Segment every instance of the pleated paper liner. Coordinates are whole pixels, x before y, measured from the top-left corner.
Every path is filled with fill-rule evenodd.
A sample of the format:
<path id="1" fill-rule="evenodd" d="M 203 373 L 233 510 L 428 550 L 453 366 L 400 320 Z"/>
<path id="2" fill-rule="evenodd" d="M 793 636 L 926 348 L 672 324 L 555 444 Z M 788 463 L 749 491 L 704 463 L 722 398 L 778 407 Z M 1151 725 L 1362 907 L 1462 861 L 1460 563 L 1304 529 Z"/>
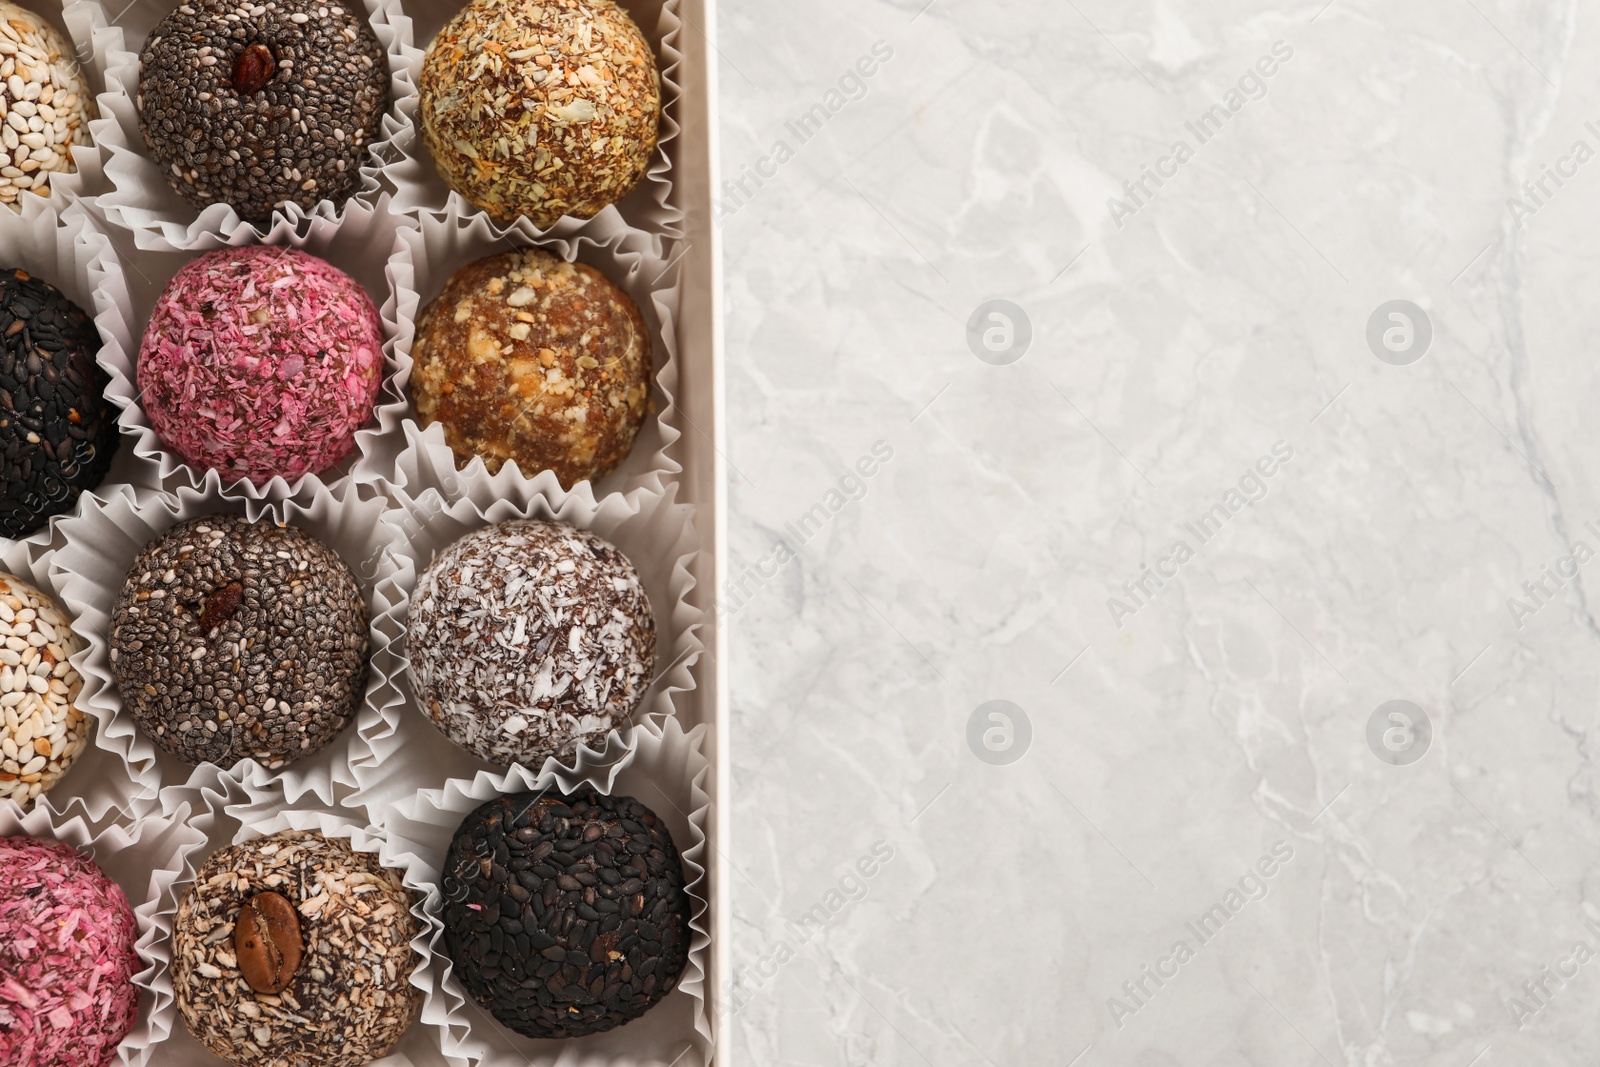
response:
<path id="1" fill-rule="evenodd" d="M 27 836 L 62 842 L 89 854 L 106 874 L 122 888 L 133 908 L 139 931 L 136 947 L 143 967 L 133 976 L 139 992 L 139 1011 L 134 1028 L 122 1042 L 114 1062 L 129 1067 L 167 1063 L 165 1056 L 155 1056 L 157 1046 L 162 1046 L 174 1029 L 183 1029 L 175 1011 L 170 974 L 169 934 L 180 885 L 189 880 L 203 855 L 208 817 L 182 802 L 166 814 L 148 808 L 124 814 L 120 821 L 102 824 L 79 813 L 69 814 L 56 809 L 48 794 L 25 815 L 13 805 L 0 805 L 0 836 Z"/>
<path id="2" fill-rule="evenodd" d="M 410 597 L 419 576 L 443 549 L 469 532 L 499 522 L 524 518 L 555 520 L 590 530 L 615 544 L 636 567 L 651 602 L 657 629 L 655 676 L 630 721 L 620 729 L 613 729 L 599 748 L 581 747 L 569 757 L 548 759 L 541 770 L 556 773 L 564 767 L 588 774 L 626 757 L 630 728 L 673 717 L 675 696 L 694 687 L 692 668 L 704 650 L 698 633 L 705 616 L 689 599 L 694 583 L 691 566 L 697 548 L 691 508 L 674 502 L 675 488 L 660 496 L 595 496 L 586 482 L 567 492 L 542 493 L 508 467 L 492 478 L 480 471 L 456 472 L 449 448 L 441 444 L 415 448 L 402 458 L 396 508 L 386 514 L 393 549 L 382 558 L 375 598 L 378 658 L 387 673 L 370 701 L 382 722 L 360 734 L 368 748 L 355 758 L 355 776 L 369 800 L 391 799 L 385 792 L 393 783 L 504 772 L 448 741 L 415 705 L 406 670 L 405 640 Z"/>
<path id="3" fill-rule="evenodd" d="M 74 203 L 59 212 L 60 201 L 31 196 L 23 199 L 21 211 L 0 209 L 0 270 L 19 268 L 57 288 L 93 318 L 103 344 L 99 355 L 103 364 L 107 353 L 124 351 L 137 330 L 131 311 L 124 266 L 111 242 L 82 203 Z M 156 484 L 157 466 L 137 456 L 130 439 L 124 434 L 107 478 L 92 492 L 109 493 L 119 485 L 131 485 L 143 490 Z M 40 547 L 50 544 L 54 535 L 49 523 L 24 539 Z M 74 512 L 69 510 L 53 522 Z"/>
<path id="4" fill-rule="evenodd" d="M 84 676 L 76 705 L 91 721 L 86 745 L 56 782 L 34 804 L 47 797 L 56 811 L 79 810 L 94 824 L 142 810 L 156 803 L 157 782 L 139 773 L 126 760 L 122 746 L 106 735 L 111 716 L 103 707 L 91 705 L 85 697 L 94 683 Z M 13 541 L 0 554 L 0 571 L 24 580 L 55 600 L 65 614 L 73 615 L 48 569 L 54 550 Z M 0 801 L 0 811 L 21 812 L 21 807 L 9 798 Z M 70 619 L 70 629 L 87 640 L 81 624 L 75 617 Z M 81 676 L 81 665 L 75 664 Z"/>
<path id="5" fill-rule="evenodd" d="M 450 840 L 467 814 L 485 802 L 509 792 L 557 789 L 568 793 L 586 784 L 605 794 L 633 796 L 661 817 L 681 855 L 691 906 L 689 960 L 678 987 L 641 1017 L 608 1032 L 570 1040 L 527 1039 L 504 1027 L 466 995 L 445 953 L 440 924 L 431 922 L 426 974 L 431 982 L 421 1020 L 433 1029 L 445 1057 L 485 1067 L 702 1067 L 709 1062 L 711 1048 L 705 989 L 709 963 L 709 916 L 707 870 L 711 863 L 708 824 L 710 801 L 705 788 L 712 769 L 704 750 L 707 726 L 685 733 L 674 718 L 651 722 L 634 731 L 625 764 L 576 769 L 547 763 L 541 772 L 517 765 L 504 773 L 481 771 L 469 777 L 428 776 L 427 785 L 408 772 L 404 790 L 383 790 L 394 799 L 372 804 L 407 871 L 407 884 L 426 887 L 425 911 L 436 917 L 442 909 L 441 869 Z"/>
<path id="6" fill-rule="evenodd" d="M 619 0 L 652 44 L 660 71 L 663 112 L 656 153 L 639 184 L 621 201 L 602 210 L 591 220 L 564 218 L 542 235 L 567 240 L 592 225 L 608 230 L 621 226 L 646 231 L 659 246 L 660 236 L 681 238 L 683 213 L 673 194 L 673 157 L 680 128 L 674 115 L 681 92 L 678 77 L 683 57 L 678 45 L 685 26 L 677 0 Z M 451 210 L 464 216 L 480 212 L 443 181 L 422 138 L 417 96 L 405 99 L 400 108 L 408 126 L 385 147 L 387 161 L 381 176 L 403 206 L 433 212 Z M 408 40 L 401 59 L 407 66 L 406 78 L 414 86 L 419 83 L 425 51 L 435 35 L 465 4 L 459 0 L 412 0 L 403 4 L 404 35 Z"/>
<path id="7" fill-rule="evenodd" d="M 395 209 L 386 196 L 371 205 L 352 202 L 338 219 L 318 217 L 298 229 L 282 218 L 260 242 L 253 230 L 236 234 L 236 245 L 262 244 L 299 249 L 327 260 L 359 282 L 378 309 L 384 337 L 385 374 L 373 418 L 355 434 L 355 452 L 335 468 L 289 482 L 280 476 L 259 487 L 243 477 L 231 477 L 221 487 L 227 496 L 253 500 L 283 499 L 294 494 L 311 477 L 336 487 L 347 478 L 369 483 L 386 474 L 403 439 L 400 427 L 408 406 L 397 380 L 397 347 L 403 342 L 408 350 L 415 310 L 395 281 L 408 270 L 411 246 L 402 239 L 417 223 Z M 106 340 L 100 361 L 112 378 L 107 394 L 122 410 L 120 417 L 126 447 L 155 470 L 161 485 L 200 484 L 208 473 L 188 465 L 162 442 L 141 407 L 135 369 L 143 330 L 162 291 L 177 272 L 200 253 L 170 249 L 131 251 L 127 262 L 132 298 L 125 312 L 137 331 Z"/>
<path id="8" fill-rule="evenodd" d="M 420 313 L 458 270 L 481 258 L 533 246 L 567 260 L 590 264 L 621 288 L 638 304 L 649 334 L 655 371 L 650 410 L 630 452 L 616 467 L 596 480 L 595 493 L 659 494 L 682 469 L 672 452 L 682 433 L 674 397 L 678 385 L 677 316 L 682 289 L 677 264 L 662 259 L 647 234 L 601 219 L 569 237 L 540 236 L 527 223 L 507 229 L 495 227 L 483 213 L 454 204 L 441 214 L 421 214 L 417 229 L 401 232 L 399 239 L 410 255 L 397 257 L 393 271 L 399 296 L 397 311 L 401 334 L 395 348 L 395 388 L 403 398 L 413 371 L 414 324 Z M 404 434 L 383 434 L 382 447 L 445 446 L 442 426 L 421 427 L 411 406 L 402 407 Z M 373 446 L 368 472 L 392 480 L 399 449 L 392 456 Z M 552 471 L 521 471 L 538 493 L 560 493 L 560 483 Z M 457 456 L 456 463 L 473 476 L 486 471 L 481 458 Z"/>
<path id="9" fill-rule="evenodd" d="M 370 23 L 389 61 L 391 101 L 362 168 L 359 192 L 342 206 L 323 199 L 308 213 L 294 204 L 278 211 L 260 229 L 243 219 L 230 207 L 217 203 L 198 210 L 174 192 L 158 165 L 150 157 L 138 124 L 137 98 L 141 52 L 152 29 L 177 5 L 173 0 L 139 0 L 125 7 L 120 0 L 77 0 L 66 7 L 63 15 L 79 41 L 88 43 L 95 69 L 104 72 L 104 90 L 96 100 L 101 117 L 91 124 L 91 134 L 98 149 L 110 189 L 98 198 L 97 206 L 112 223 L 127 228 L 140 248 L 201 250 L 246 242 L 286 225 L 303 229 L 308 219 L 337 224 L 353 204 L 374 202 L 383 188 L 379 175 L 390 144 L 409 135 L 411 122 L 403 107 L 415 97 L 414 64 L 405 57 L 410 43 L 404 39 L 404 20 L 398 0 L 362 0 Z"/>
<path id="10" fill-rule="evenodd" d="M 185 784 L 165 791 L 162 798 L 169 808 L 207 812 L 205 841 L 184 879 L 175 887 L 174 908 L 190 888 L 195 871 L 218 849 L 286 830 L 304 830 L 346 840 L 354 850 L 377 854 L 380 864 L 408 876 L 407 863 L 383 830 L 373 825 L 362 807 L 327 804 L 308 794 L 295 803 L 286 797 L 279 783 L 258 777 L 242 780 L 211 765 L 200 768 Z M 413 1024 L 390 1055 L 370 1062 L 372 1067 L 465 1067 L 465 1060 L 448 1060 L 438 1051 L 439 1039 L 419 1020 Z M 195 1039 L 178 1014 L 169 1039 L 161 1046 L 160 1067 L 210 1067 L 221 1062 Z M 422 934 L 412 942 L 418 953 L 409 983 L 425 993 L 435 983 L 425 972 L 431 965 L 426 948 L 437 924 L 422 907 L 426 889 L 405 876 L 406 885 L 417 894 L 412 912 L 422 922 Z M 170 959 L 171 913 L 162 949 Z"/>
<path id="11" fill-rule="evenodd" d="M 356 784 L 349 765 L 352 755 L 369 751 L 363 734 L 389 729 L 372 701 L 387 672 L 377 660 L 380 641 L 374 626 L 380 609 L 375 594 L 379 572 L 393 528 L 381 520 L 387 505 L 382 497 L 362 499 L 353 482 L 332 490 L 313 477 L 292 498 L 279 502 L 225 498 L 214 473 L 200 485 L 136 500 L 128 492 L 86 506 L 79 516 L 61 525 L 67 543 L 51 558 L 50 573 L 89 648 L 72 659 L 84 679 L 84 704 L 96 716 L 103 744 L 123 757 L 137 781 L 149 789 L 168 790 L 216 770 L 208 766 L 192 767 L 154 744 L 134 723 L 113 680 L 109 656 L 110 613 L 135 557 L 149 541 L 184 519 L 221 513 L 285 522 L 304 529 L 332 548 L 352 571 L 362 591 L 369 618 L 369 670 L 364 700 L 348 726 L 323 748 L 273 771 L 250 758 L 221 774 L 227 779 L 277 783 L 291 802 L 309 795 L 330 804 Z"/>

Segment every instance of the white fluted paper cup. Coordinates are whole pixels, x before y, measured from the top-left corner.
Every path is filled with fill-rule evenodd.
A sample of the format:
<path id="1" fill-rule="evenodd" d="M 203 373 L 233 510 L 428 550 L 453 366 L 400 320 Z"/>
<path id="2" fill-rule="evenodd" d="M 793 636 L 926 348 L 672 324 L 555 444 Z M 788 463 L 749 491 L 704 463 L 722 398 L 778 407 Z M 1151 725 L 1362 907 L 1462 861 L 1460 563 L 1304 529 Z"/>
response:
<path id="1" fill-rule="evenodd" d="M 73 203 L 59 211 L 60 203 L 38 197 L 24 199 L 21 211 L 0 210 L 0 269 L 18 268 L 54 286 L 92 317 L 102 343 L 97 357 L 103 369 L 126 353 L 138 330 L 131 308 L 125 267 L 110 239 L 82 203 Z M 105 480 L 91 492 L 105 493 L 122 484 L 142 490 L 156 485 L 157 466 L 138 456 L 125 433 Z M 48 545 L 54 537 L 51 524 L 46 524 L 25 539 L 37 545 Z M 105 390 L 113 405 L 118 404 L 109 384 Z M 52 524 L 73 513 L 74 509 L 52 518 Z"/>
<path id="2" fill-rule="evenodd" d="M 623 199 L 601 211 L 589 221 L 566 217 L 541 235 L 567 239 L 590 227 L 608 231 L 622 226 L 643 231 L 659 244 L 658 235 L 676 239 L 683 234 L 683 212 L 673 196 L 673 161 L 680 129 L 674 116 L 681 93 L 678 77 L 683 58 L 679 43 L 686 26 L 677 0 L 620 0 L 654 47 L 661 76 L 662 114 L 657 151 L 639 184 Z M 417 96 L 413 95 L 400 105 L 408 126 L 389 145 L 390 158 L 381 175 L 404 207 L 426 211 L 452 210 L 463 216 L 482 212 L 442 180 L 422 139 Z M 414 0 L 405 4 L 407 48 L 401 51 L 410 85 L 419 85 L 426 48 L 440 29 L 464 6 L 462 0 Z"/>
<path id="3" fill-rule="evenodd" d="M 662 259 L 652 242 L 638 232 L 619 225 L 597 224 L 566 238 L 539 236 L 526 224 L 508 229 L 494 226 L 485 215 L 453 205 L 441 214 L 420 214 L 417 227 L 399 235 L 410 256 L 396 258 L 393 271 L 398 293 L 397 316 L 403 328 L 395 348 L 394 384 L 403 397 L 409 392 L 416 319 L 457 271 L 482 258 L 534 246 L 569 261 L 580 261 L 596 268 L 634 300 L 644 318 L 651 345 L 654 370 L 651 409 L 629 454 L 612 470 L 596 480 L 596 493 L 659 494 L 682 469 L 671 447 L 681 438 L 680 414 L 674 399 L 678 386 L 677 320 L 682 283 L 676 263 Z M 371 450 L 370 473 L 392 480 L 400 448 L 444 446 L 445 437 L 442 425 L 420 426 L 413 405 L 405 404 L 400 421 L 404 433 L 385 432 Z M 553 471 L 520 471 L 514 461 L 505 464 L 531 483 L 534 493 L 560 493 L 561 486 Z M 456 463 L 464 473 L 476 476 L 487 471 L 480 457 L 456 456 Z M 380 455 L 382 446 L 396 449 L 393 456 Z"/>
<path id="4" fill-rule="evenodd" d="M 627 765 L 582 769 L 547 765 L 541 774 L 519 766 L 506 775 L 484 772 L 422 786 L 423 777 L 407 773 L 403 790 L 384 789 L 388 801 L 366 791 L 406 872 L 407 884 L 424 887 L 426 914 L 440 915 L 442 866 L 450 841 L 465 817 L 479 806 L 509 792 L 558 790 L 569 793 L 587 785 L 604 794 L 632 796 L 661 817 L 681 855 L 691 906 L 689 960 L 678 987 L 641 1017 L 606 1033 L 570 1040 L 531 1040 L 504 1027 L 467 996 L 445 953 L 442 924 L 431 919 L 424 974 L 433 984 L 426 989 L 421 1021 L 431 1028 L 445 1057 L 485 1067 L 703 1067 L 711 1056 L 710 1025 L 706 1007 L 709 938 L 708 871 L 711 861 L 708 825 L 710 801 L 705 787 L 712 768 L 703 748 L 708 728 L 703 725 L 685 733 L 674 719 L 643 725 L 635 734 Z"/>
<path id="5" fill-rule="evenodd" d="M 47 798 L 56 810 L 66 811 L 77 805 L 94 824 L 132 812 L 154 803 L 159 783 L 145 768 L 129 764 L 120 745 L 106 736 L 107 717 L 102 709 L 91 707 L 85 697 L 89 685 L 74 666 L 74 675 L 81 688 L 74 704 L 89 720 L 85 746 L 33 806 Z M 54 600 L 67 619 L 74 634 L 87 643 L 78 620 L 74 618 L 48 569 L 55 550 L 14 541 L 0 553 L 0 572 L 20 578 Z M 0 809 L 23 809 L 13 798 L 0 799 Z"/>
<path id="6" fill-rule="evenodd" d="M 280 475 L 259 486 L 240 476 L 223 484 L 225 495 L 253 500 L 288 498 L 312 477 L 335 487 L 347 478 L 369 482 L 385 475 L 403 436 L 399 428 L 407 407 L 397 379 L 397 344 L 414 333 L 414 314 L 395 280 L 406 273 L 412 246 L 401 239 L 415 226 L 415 221 L 397 210 L 385 195 L 372 204 L 351 202 L 339 218 L 318 218 L 298 229 L 282 218 L 259 243 L 252 230 L 234 243 L 295 248 L 327 260 L 361 285 L 378 309 L 384 337 L 385 371 L 372 418 L 355 435 L 355 449 L 349 457 L 333 468 L 289 482 Z M 160 295 L 175 274 L 198 254 L 192 251 L 169 248 L 132 251 L 127 260 L 132 301 L 124 305 L 131 320 L 140 324 L 138 333 L 121 344 L 103 346 L 101 363 L 112 379 L 106 393 L 122 411 L 119 418 L 127 448 L 141 460 L 151 465 L 162 485 L 199 484 L 208 473 L 188 465 L 162 441 L 141 405 L 136 369 L 143 330 Z"/>
<path id="7" fill-rule="evenodd" d="M 133 561 L 146 544 L 182 520 L 223 512 L 287 523 L 307 531 L 338 554 L 355 576 L 367 608 L 369 624 L 369 668 L 364 699 L 345 729 L 321 749 L 273 771 L 248 758 L 221 775 L 233 780 L 278 784 L 292 802 L 311 794 L 326 804 L 355 784 L 348 764 L 352 754 L 369 750 L 363 734 L 388 730 L 371 699 L 384 674 L 370 659 L 376 646 L 374 591 L 392 527 L 380 521 L 387 504 L 381 496 L 363 500 L 353 482 L 332 490 L 317 480 L 305 483 L 294 497 L 278 502 L 225 498 L 214 473 L 200 485 L 137 500 L 129 493 L 93 503 L 62 527 L 67 542 L 50 560 L 50 575 L 89 646 L 71 660 L 84 678 L 84 703 L 99 721 L 99 735 L 147 782 L 164 791 L 207 773 L 207 767 L 192 767 L 160 747 L 139 729 L 125 708 L 111 671 L 109 639 L 111 613 Z"/>
<path id="8" fill-rule="evenodd" d="M 369 22 L 389 61 L 391 100 L 361 171 L 361 187 L 343 206 L 323 199 L 308 213 L 295 204 L 279 210 L 259 229 L 223 203 L 197 209 L 177 195 L 151 157 L 139 128 L 137 102 L 141 53 L 149 33 L 176 5 L 166 0 L 76 0 L 65 11 L 77 39 L 90 41 L 96 66 L 104 72 L 104 90 L 96 100 L 101 118 L 90 125 L 110 189 L 97 198 L 97 206 L 111 222 L 130 230 L 139 248 L 202 250 L 257 240 L 283 226 L 302 229 L 308 219 L 337 223 L 352 205 L 375 201 L 384 188 L 379 179 L 383 160 L 394 153 L 393 144 L 408 137 L 411 120 L 403 108 L 417 94 L 402 26 L 405 21 L 398 0 L 362 0 Z"/>
<path id="9" fill-rule="evenodd" d="M 353 756 L 353 773 L 364 794 L 384 799 L 388 783 L 431 777 L 470 777 L 482 771 L 501 781 L 511 781 L 507 768 L 491 764 L 448 741 L 414 703 L 407 666 L 405 641 L 410 597 L 420 575 L 441 551 L 469 532 L 500 522 L 528 518 L 552 520 L 592 531 L 616 545 L 635 567 L 650 599 L 657 631 L 655 674 L 628 723 L 612 729 L 599 747 L 581 746 L 566 758 L 549 757 L 534 773 L 569 771 L 598 774 L 627 760 L 632 732 L 674 716 L 676 695 L 694 687 L 693 667 L 704 650 L 699 634 L 705 614 L 692 603 L 693 563 L 697 547 L 692 508 L 675 502 L 674 493 L 628 498 L 613 494 L 597 499 L 586 482 L 568 492 L 540 493 L 508 467 L 491 478 L 481 471 L 456 472 L 449 448 L 441 443 L 412 449 L 403 458 L 396 508 L 384 516 L 394 532 L 382 561 L 375 594 L 375 662 L 385 671 L 370 701 L 381 722 L 360 734 L 365 747 Z"/>
<path id="10" fill-rule="evenodd" d="M 136 945 L 142 967 L 133 977 L 139 993 L 139 1012 L 133 1029 L 120 1044 L 115 1062 L 126 1067 L 166 1062 L 155 1051 L 169 1039 L 176 1023 L 167 941 L 180 883 L 191 878 L 206 840 L 206 815 L 180 803 L 168 815 L 147 807 L 128 813 L 122 821 L 99 826 L 94 820 L 56 810 L 47 798 L 25 814 L 13 807 L 0 806 L 0 836 L 26 836 L 62 842 L 90 855 L 107 875 L 122 888 L 133 909 L 139 933 Z"/>

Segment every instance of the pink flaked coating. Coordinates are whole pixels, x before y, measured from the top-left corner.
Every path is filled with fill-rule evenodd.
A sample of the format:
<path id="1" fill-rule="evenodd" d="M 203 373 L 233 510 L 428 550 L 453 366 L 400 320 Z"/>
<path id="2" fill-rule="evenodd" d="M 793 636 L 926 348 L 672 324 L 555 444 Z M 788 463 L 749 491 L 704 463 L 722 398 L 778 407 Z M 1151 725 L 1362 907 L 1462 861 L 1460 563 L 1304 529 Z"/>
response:
<path id="1" fill-rule="evenodd" d="M 65 844 L 27 837 L 0 837 L 0 1064 L 34 1067 L 101 1067 L 115 1059 L 117 1048 L 137 1020 L 137 991 L 131 978 L 141 967 L 135 948 L 138 926 L 123 890 L 108 878 L 91 859 Z"/>
<path id="2" fill-rule="evenodd" d="M 307 472 L 323 472 L 348 457 L 355 447 L 355 432 L 371 419 L 384 368 L 381 321 L 371 299 L 354 279 L 318 257 L 290 248 L 251 246 L 207 252 L 182 268 L 160 296 L 142 340 L 136 376 L 144 410 L 163 443 L 194 468 L 219 470 L 227 480 L 243 476 L 259 486 L 279 475 L 292 482 Z"/>

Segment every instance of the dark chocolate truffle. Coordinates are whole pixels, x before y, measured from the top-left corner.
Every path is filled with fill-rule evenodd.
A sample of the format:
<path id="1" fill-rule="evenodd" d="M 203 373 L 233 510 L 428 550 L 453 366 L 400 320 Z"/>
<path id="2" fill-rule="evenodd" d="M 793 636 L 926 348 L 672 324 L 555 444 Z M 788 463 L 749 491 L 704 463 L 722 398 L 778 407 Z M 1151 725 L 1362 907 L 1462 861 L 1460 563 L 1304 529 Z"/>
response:
<path id="1" fill-rule="evenodd" d="M 140 128 L 152 156 L 178 194 L 196 207 L 225 202 L 250 223 L 265 223 L 274 210 L 292 202 L 308 212 L 322 199 L 341 204 L 359 188 L 360 172 L 389 103 L 389 73 L 385 53 L 357 0 L 274 0 L 261 6 L 229 0 L 188 0 L 159 23 L 143 47 L 137 104 Z"/>
<path id="2" fill-rule="evenodd" d="M 419 115 L 425 140 L 443 180 L 501 224 L 525 214 L 538 228 L 548 228 L 565 215 L 588 219 L 629 192 L 644 174 L 657 145 L 661 109 L 660 77 L 649 43 L 627 13 L 611 0 L 472 0 L 438 34 L 428 47 L 419 83 Z"/>
<path id="3" fill-rule="evenodd" d="M 447 442 L 462 462 L 478 455 L 493 474 L 509 459 L 528 477 L 551 468 L 565 487 L 605 474 L 629 453 L 646 415 L 652 369 L 650 340 L 641 313 L 631 298 L 592 266 L 567 262 L 542 250 L 528 249 L 484 258 L 459 269 L 419 317 L 409 386 L 421 424 L 442 423 Z"/>
<path id="4" fill-rule="evenodd" d="M 508 1028 L 531 1038 L 574 1038 L 609 1030 L 641 1016 L 675 989 L 688 962 L 690 905 L 681 858 L 660 818 L 637 800 L 624 796 L 604 796 L 587 787 L 570 796 L 554 792 L 512 794 L 491 800 L 468 815 L 452 840 L 444 863 L 442 918 L 446 951 L 467 994 Z"/>
<path id="5" fill-rule="evenodd" d="M 409 607 L 409 674 L 418 704 L 451 740 L 491 763 L 539 765 L 549 756 L 566 757 L 581 744 L 598 747 L 610 730 L 624 724 L 644 694 L 654 662 L 655 630 L 650 603 L 636 570 L 620 550 L 597 535 L 559 523 L 519 519 L 476 530 L 444 549 L 419 579 Z"/>
<path id="6" fill-rule="evenodd" d="M 72 510 L 80 494 L 101 484 L 109 469 L 120 438 L 114 412 L 103 395 L 108 378 L 95 361 L 101 342 L 91 317 L 54 287 L 19 269 L 0 272 L 0 474 L 0 535 L 19 539 L 42 527 L 50 516 Z"/>
<path id="7" fill-rule="evenodd" d="M 291 829 L 219 850 L 200 868 L 177 911 L 172 932 L 172 983 L 178 1009 L 191 1033 L 210 1052 L 239 1067 L 360 1067 L 389 1053 L 414 1021 L 422 995 L 408 980 L 419 961 L 410 942 L 421 934 L 421 924 L 410 911 L 414 900 L 396 872 L 382 867 L 376 855 L 353 849 L 346 840 Z"/>
<path id="8" fill-rule="evenodd" d="M 125 706 L 137 723 L 158 745 L 192 765 L 211 761 L 227 768 L 250 757 L 274 769 L 321 749 L 349 723 L 363 700 L 367 672 L 368 628 L 366 609 L 354 575 L 334 551 L 300 528 L 228 515 L 214 515 L 183 521 L 149 543 L 135 560 L 111 615 L 111 667 Z"/>

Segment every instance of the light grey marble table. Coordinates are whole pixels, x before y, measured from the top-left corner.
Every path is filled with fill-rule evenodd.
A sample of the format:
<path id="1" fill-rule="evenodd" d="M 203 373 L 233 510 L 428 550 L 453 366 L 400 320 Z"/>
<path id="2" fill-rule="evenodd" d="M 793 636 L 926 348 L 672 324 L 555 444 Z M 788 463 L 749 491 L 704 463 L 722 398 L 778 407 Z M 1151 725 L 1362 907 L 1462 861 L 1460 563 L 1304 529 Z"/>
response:
<path id="1" fill-rule="evenodd" d="M 1599 360 L 1600 6 L 1533 0 L 1309 0 L 1305 3 L 913 0 L 859 4 L 741 0 L 721 6 L 722 158 L 735 587 L 722 592 L 732 634 L 735 965 L 728 1020 L 742 1063 L 801 1065 L 1570 1065 L 1600 1062 L 1600 876 L 1594 755 L 1600 635 L 1589 600 L 1600 579 Z"/>

